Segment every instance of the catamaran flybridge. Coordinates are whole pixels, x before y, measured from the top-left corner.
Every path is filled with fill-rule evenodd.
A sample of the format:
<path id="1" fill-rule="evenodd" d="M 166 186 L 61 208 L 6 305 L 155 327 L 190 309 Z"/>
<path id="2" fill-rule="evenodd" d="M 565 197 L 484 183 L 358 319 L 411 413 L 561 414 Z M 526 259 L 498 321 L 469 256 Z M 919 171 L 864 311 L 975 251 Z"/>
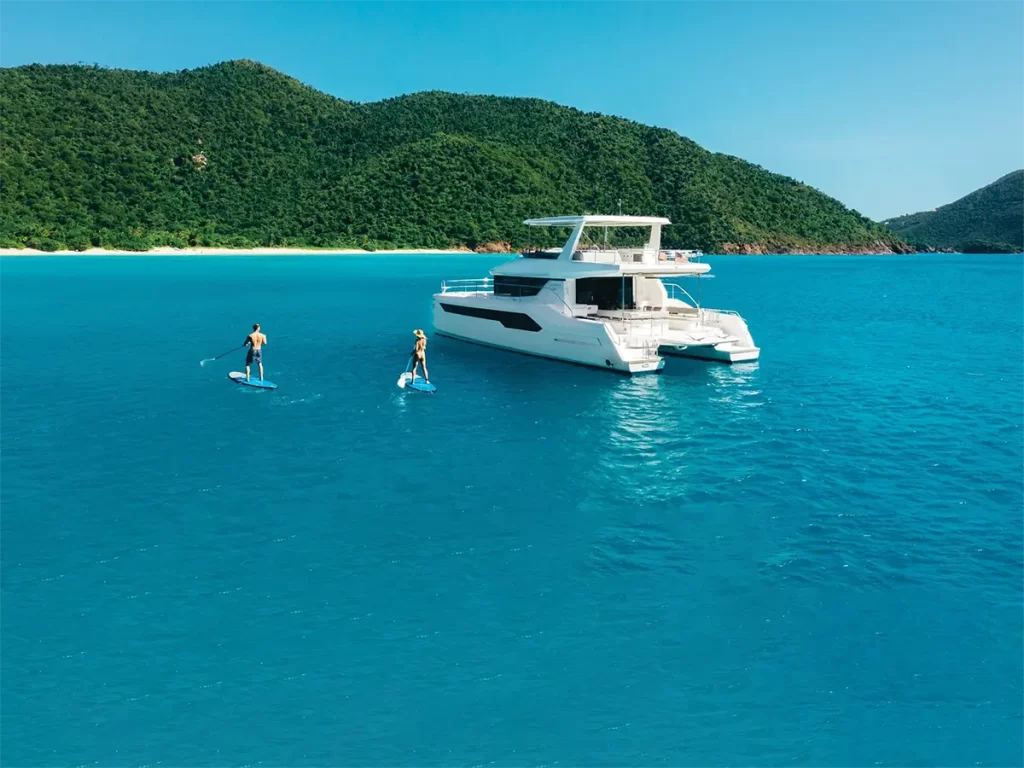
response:
<path id="1" fill-rule="evenodd" d="M 562 249 L 534 251 L 491 270 L 489 279 L 445 281 L 440 292 L 434 295 L 434 327 L 439 335 L 518 352 L 627 373 L 655 372 L 664 368 L 663 354 L 735 363 L 758 360 L 759 353 L 743 319 L 736 312 L 704 308 L 680 285 L 662 278 L 699 278 L 711 270 L 696 251 L 663 251 L 660 246 L 661 227 L 671 223 L 668 219 L 656 217 L 587 215 L 526 220 L 528 226 L 572 227 L 571 234 Z M 609 228 L 651 229 L 649 238 L 641 247 L 616 247 L 608 245 Z M 603 229 L 603 241 L 590 241 L 585 230 Z"/>

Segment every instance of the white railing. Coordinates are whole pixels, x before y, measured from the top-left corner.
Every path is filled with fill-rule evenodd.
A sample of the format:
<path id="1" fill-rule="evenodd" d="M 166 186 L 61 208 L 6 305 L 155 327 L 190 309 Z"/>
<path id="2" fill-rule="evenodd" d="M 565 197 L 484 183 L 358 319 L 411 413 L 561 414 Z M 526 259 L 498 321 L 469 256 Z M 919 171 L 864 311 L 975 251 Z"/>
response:
<path id="1" fill-rule="evenodd" d="M 442 281 L 442 293 L 455 293 L 482 294 L 493 293 L 493 278 L 475 278 L 473 279 L 468 279 L 448 280 Z"/>
<path id="2" fill-rule="evenodd" d="M 638 263 L 653 263 L 657 261 L 657 252 L 648 248 L 625 248 L 621 249 L 611 248 L 595 248 L 580 248 L 573 253 L 572 260 L 597 263 L 623 263 L 627 264 Z"/>
<path id="3" fill-rule="evenodd" d="M 632 309 L 618 309 L 598 310 L 589 314 L 604 320 L 610 320 L 624 322 L 655 320 L 661 318 L 665 318 L 666 314 L 663 308 L 650 305 L 651 304 L 641 304 Z"/>
<path id="4" fill-rule="evenodd" d="M 663 280 L 663 285 L 665 286 L 668 299 L 683 299 L 677 294 L 681 294 L 690 301 L 695 308 L 699 308 L 699 304 L 686 289 L 676 283 L 664 282 Z"/>
<path id="5" fill-rule="evenodd" d="M 578 314 L 578 310 L 576 310 L 566 302 L 562 295 L 559 294 L 549 282 L 542 288 L 542 292 L 547 291 L 557 298 L 566 310 L 566 313 L 563 313 L 564 316 L 571 317 L 584 316 Z"/>
<path id="6" fill-rule="evenodd" d="M 659 339 L 645 338 L 640 338 L 628 336 L 624 337 L 619 335 L 621 345 L 628 349 L 635 350 L 642 350 L 646 357 L 655 357 L 661 345 Z"/>
<path id="7" fill-rule="evenodd" d="M 664 282 L 668 299 L 679 299 L 681 294 L 689 300 L 698 313 L 698 323 L 703 324 L 715 324 L 717 317 L 725 315 L 733 315 L 739 317 L 738 313 L 732 310 L 716 309 L 705 309 L 701 307 L 698 301 L 694 299 L 692 295 L 681 286 L 674 283 Z"/>
<path id="8" fill-rule="evenodd" d="M 610 334 L 613 343 L 618 347 L 633 350 L 642 349 L 646 357 L 652 357 L 656 356 L 660 345 L 660 341 L 650 336 L 640 336 L 634 335 L 627 330 L 616 329 L 613 324 L 607 323 L 605 325 Z"/>
<path id="9" fill-rule="evenodd" d="M 675 250 L 656 250 L 647 246 L 631 248 L 627 247 L 619 248 L 589 245 L 577 248 L 572 257 L 573 261 L 584 261 L 604 263 L 644 263 L 667 262 L 700 262 L 703 255 L 701 251 Z"/>
<path id="10" fill-rule="evenodd" d="M 657 351 L 661 345 L 660 340 L 643 338 L 627 338 L 624 346 L 629 349 L 641 349 L 647 356 L 652 357 L 656 355 Z"/>
<path id="11" fill-rule="evenodd" d="M 598 319 L 605 322 L 606 327 L 610 329 L 617 344 L 630 349 L 656 350 L 659 345 L 658 339 L 661 335 L 661 324 L 666 322 L 664 318 L 652 315 L 642 316 L 635 315 L 624 318 L 614 318 L 601 315 Z"/>
<path id="12" fill-rule="evenodd" d="M 699 262 L 703 255 L 700 250 L 685 250 L 670 249 L 659 251 L 659 260 L 670 261 L 689 261 L 693 260 Z"/>

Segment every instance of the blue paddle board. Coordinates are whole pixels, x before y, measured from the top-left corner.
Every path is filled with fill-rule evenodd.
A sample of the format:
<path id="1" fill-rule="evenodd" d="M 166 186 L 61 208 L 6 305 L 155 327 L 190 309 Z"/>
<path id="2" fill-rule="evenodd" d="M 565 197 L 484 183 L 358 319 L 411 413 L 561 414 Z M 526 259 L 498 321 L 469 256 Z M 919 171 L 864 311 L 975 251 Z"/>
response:
<path id="1" fill-rule="evenodd" d="M 431 393 L 436 392 L 436 386 L 422 378 L 418 378 L 412 382 L 412 374 L 406 371 L 399 379 L 398 384 L 399 388 L 408 389 L 426 393 Z"/>
<path id="2" fill-rule="evenodd" d="M 270 381 L 253 378 L 247 381 L 245 373 L 236 371 L 228 373 L 228 378 L 241 385 L 261 389 L 276 389 L 277 385 Z"/>

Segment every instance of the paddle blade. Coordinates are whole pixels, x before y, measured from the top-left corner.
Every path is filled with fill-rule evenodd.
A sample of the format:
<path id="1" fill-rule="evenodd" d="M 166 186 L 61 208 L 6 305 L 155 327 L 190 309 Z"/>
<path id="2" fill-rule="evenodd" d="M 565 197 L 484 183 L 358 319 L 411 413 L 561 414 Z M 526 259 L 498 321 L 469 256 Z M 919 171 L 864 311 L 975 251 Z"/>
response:
<path id="1" fill-rule="evenodd" d="M 405 372 L 400 375 L 397 382 L 397 386 L 404 389 L 411 378 L 411 375 L 407 372 Z"/>
<path id="2" fill-rule="evenodd" d="M 207 358 L 200 361 L 200 366 L 204 367 L 206 363 L 215 361 L 220 359 L 240 349 L 244 349 L 244 345 L 241 347 L 237 347 L 232 349 L 213 358 Z"/>

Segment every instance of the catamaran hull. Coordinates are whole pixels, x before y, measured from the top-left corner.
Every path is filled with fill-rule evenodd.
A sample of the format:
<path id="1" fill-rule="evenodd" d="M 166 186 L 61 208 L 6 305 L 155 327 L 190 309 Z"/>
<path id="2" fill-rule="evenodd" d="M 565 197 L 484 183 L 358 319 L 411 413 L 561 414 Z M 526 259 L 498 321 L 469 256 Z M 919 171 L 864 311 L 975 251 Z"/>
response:
<path id="1" fill-rule="evenodd" d="M 670 356 L 728 363 L 753 362 L 758 360 L 760 350 L 756 348 L 738 348 L 731 344 L 721 344 L 713 346 L 678 346 L 662 345 L 659 349 L 659 354 Z"/>
<path id="2" fill-rule="evenodd" d="M 506 347 L 441 331 L 436 331 L 436 335 L 471 344 L 475 344 L 518 354 L 552 360 L 560 362 L 594 368 L 627 375 L 635 375 L 645 373 L 660 373 L 664 367 L 666 360 L 659 358 L 655 361 L 629 364 L 630 370 L 616 367 L 608 367 L 607 365 L 555 356 L 534 351 L 530 351 L 520 348 Z"/>
<path id="3" fill-rule="evenodd" d="M 654 352 L 631 349 L 622 349 L 616 345 L 604 323 L 567 317 L 549 307 L 531 302 L 502 302 L 502 308 L 496 309 L 492 299 L 484 307 L 482 302 L 441 293 L 434 301 L 434 329 L 438 335 L 513 352 L 627 374 L 656 373 L 664 367 L 664 360 Z"/>
<path id="4" fill-rule="evenodd" d="M 711 309 L 698 311 L 673 298 L 666 302 L 670 308 L 671 317 L 668 330 L 659 347 L 659 354 L 728 363 L 751 362 L 759 360 L 760 349 L 754 344 L 745 320 L 734 312 Z"/>

